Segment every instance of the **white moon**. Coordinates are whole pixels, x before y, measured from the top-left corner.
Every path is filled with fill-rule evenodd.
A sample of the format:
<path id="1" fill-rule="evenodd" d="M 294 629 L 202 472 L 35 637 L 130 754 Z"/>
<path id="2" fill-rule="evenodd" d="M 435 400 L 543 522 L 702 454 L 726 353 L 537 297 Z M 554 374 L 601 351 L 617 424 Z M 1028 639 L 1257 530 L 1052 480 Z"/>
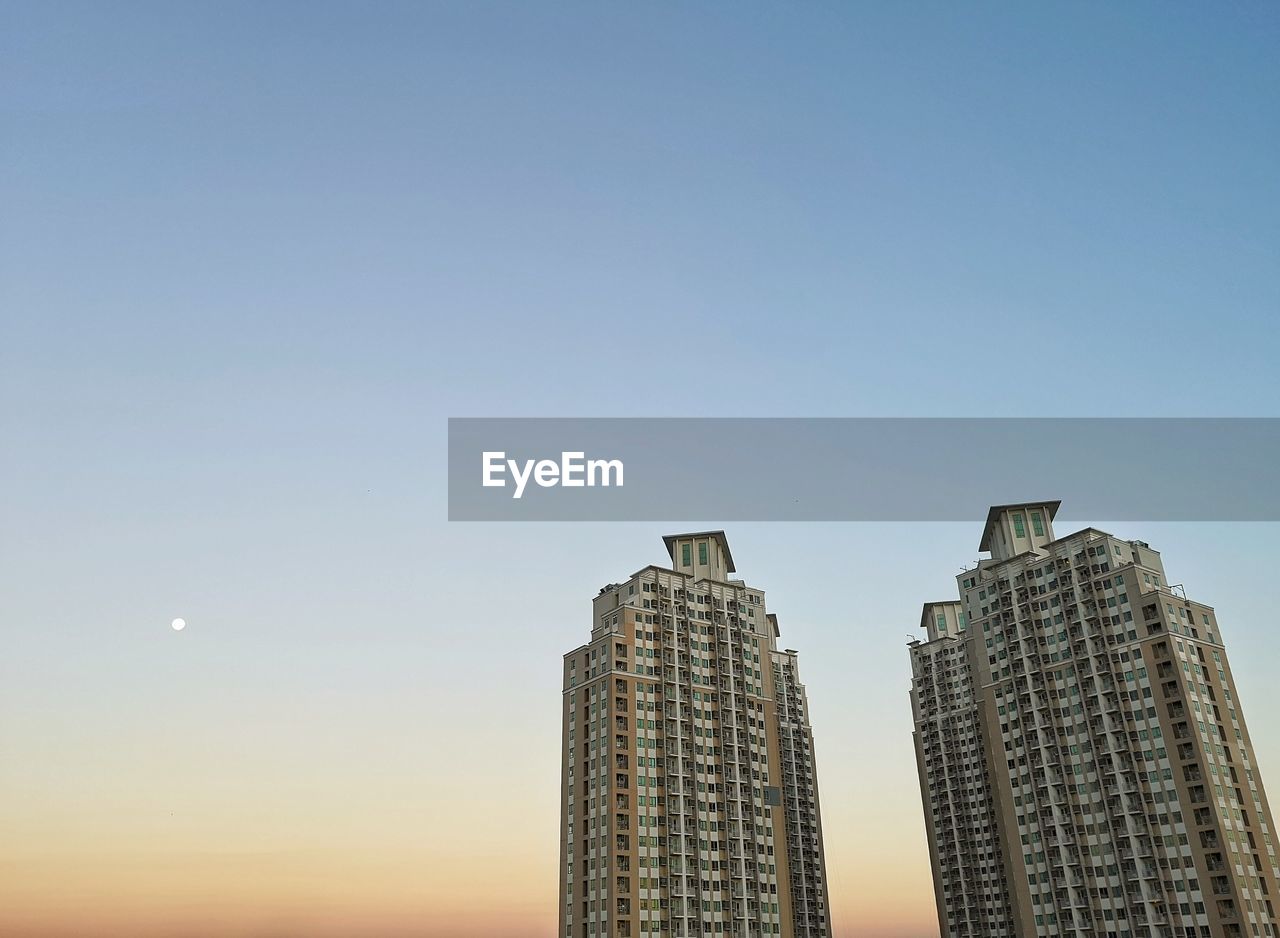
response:
<path id="1" fill-rule="evenodd" d="M 172 620 L 171 625 L 172 629 L 176 631 L 180 631 L 184 629 L 186 625 L 185 619 L 181 618 L 176 618 Z"/>

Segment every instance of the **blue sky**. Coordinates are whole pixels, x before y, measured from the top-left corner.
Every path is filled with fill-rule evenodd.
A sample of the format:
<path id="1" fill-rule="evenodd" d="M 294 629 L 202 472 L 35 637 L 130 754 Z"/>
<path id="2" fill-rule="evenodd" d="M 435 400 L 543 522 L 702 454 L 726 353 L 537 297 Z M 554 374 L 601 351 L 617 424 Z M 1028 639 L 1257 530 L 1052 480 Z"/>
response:
<path id="1" fill-rule="evenodd" d="M 421 421 L 459 413 L 1070 413 L 1271 414 L 1277 389 L 1267 373 L 1276 339 L 1277 143 L 1275 9 L 1144 6 L 847 8 L 471 5 L 157 6 L 35 5 L 8 8 L 4 76 L 7 125 L 5 257 L 10 300 L 33 314 L 15 327 L 17 365 L 37 382 L 65 367 L 128 392 L 183 383 L 169 395 L 264 395 L 283 406 L 366 413 L 404 405 Z M 1025 399 L 1026 380 L 1042 368 L 1134 369 L 1136 357 L 1150 362 L 1150 391 L 1084 402 Z M 586 363 L 630 338 L 669 335 L 644 364 L 643 389 L 590 375 Z M 745 376 L 700 394 L 671 380 L 702 364 L 712 347 Z M 1195 365 L 1164 369 L 1156 362 L 1195 350 Z"/>
<path id="2" fill-rule="evenodd" d="M 661 556 L 658 526 L 449 526 L 444 519 L 445 418 L 478 415 L 1276 415 L 1280 245 L 1280 10 L 1269 4 L 979 5 L 223 4 L 4 4 L 0 9 L 0 199 L 1 626 L 11 650 L 0 663 L 0 713 L 23 714 L 25 731 L 0 724 L 36 773 L 35 733 L 75 748 L 101 722 L 146 739 L 158 709 L 173 708 L 235 767 L 268 757 L 276 737 L 236 742 L 234 729 L 285 698 L 366 739 L 370 727 L 420 745 L 421 761 L 377 749 L 358 784 L 375 788 L 390 765 L 428 775 L 432 754 L 470 739 L 518 738 L 541 776 L 552 838 L 559 655 L 585 637 L 594 590 Z M 864 676 L 902 705 L 876 737 L 900 770 L 907 716 L 905 643 L 920 601 L 948 594 L 952 574 L 975 554 L 977 526 L 755 526 L 728 532 L 745 575 L 767 587 L 804 654 L 821 740 L 880 715 L 836 710 L 837 654 L 860 655 L 858 636 L 876 636 Z M 1115 527 L 1165 550 L 1172 580 L 1223 611 L 1224 632 L 1275 652 L 1263 596 L 1277 557 L 1274 525 Z M 513 703 L 459 727 L 423 727 L 415 714 L 445 696 L 494 683 Z M 1275 711 L 1274 691 L 1242 662 L 1246 708 Z M 327 748 L 298 746 L 308 777 L 325 777 Z M 829 576 L 840 588 L 818 605 L 805 584 Z M 938 571 L 926 584 L 895 556 Z M 164 631 L 175 614 L 192 623 L 180 637 Z M 883 784 L 912 785 L 910 764 Z"/>

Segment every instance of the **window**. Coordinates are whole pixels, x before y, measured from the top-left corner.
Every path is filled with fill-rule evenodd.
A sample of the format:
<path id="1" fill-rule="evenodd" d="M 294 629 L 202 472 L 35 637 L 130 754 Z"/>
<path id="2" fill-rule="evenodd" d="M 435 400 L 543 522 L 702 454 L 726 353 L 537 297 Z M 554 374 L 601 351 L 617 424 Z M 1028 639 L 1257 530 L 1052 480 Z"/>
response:
<path id="1" fill-rule="evenodd" d="M 699 542 L 698 546 L 699 550 L 699 563 L 704 565 L 708 563 L 708 554 L 707 543 L 705 542 Z"/>
<path id="2" fill-rule="evenodd" d="M 1039 511 L 1032 511 L 1031 516 L 1033 530 L 1036 536 L 1044 536 L 1045 532 L 1044 530 L 1042 513 Z"/>
<path id="3" fill-rule="evenodd" d="M 1013 514 L 1013 519 L 1016 538 L 1026 538 L 1025 521 L 1025 517 L 1021 512 Z"/>
<path id="4" fill-rule="evenodd" d="M 687 566 L 691 564 L 691 545 L 685 542 L 682 546 L 682 565 Z"/>

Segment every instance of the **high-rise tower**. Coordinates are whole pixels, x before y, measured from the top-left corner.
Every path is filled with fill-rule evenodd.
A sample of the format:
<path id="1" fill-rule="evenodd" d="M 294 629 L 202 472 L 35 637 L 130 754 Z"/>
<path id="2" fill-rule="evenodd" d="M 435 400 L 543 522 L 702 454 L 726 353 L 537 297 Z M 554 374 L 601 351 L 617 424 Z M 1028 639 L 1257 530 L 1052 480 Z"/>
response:
<path id="1" fill-rule="evenodd" d="M 664 537 L 671 567 L 647 566 L 623 582 L 604 586 L 594 600 L 591 640 L 564 658 L 560 932 L 561 937 L 698 936 L 828 938 L 830 923 L 812 739 L 803 684 L 799 684 L 795 651 L 777 649 L 778 619 L 766 612 L 764 591 L 731 577 L 736 568 L 723 530 Z"/>
<path id="2" fill-rule="evenodd" d="M 1057 539 L 1051 527 L 1058 501 L 992 507 L 979 548 L 991 555 L 957 577 L 961 600 L 925 604 L 922 622 L 928 638 L 910 645 L 916 750 L 942 936 L 1075 936 L 1079 938 L 1226 938 L 1280 935 L 1276 832 L 1214 611 L 1168 583 L 1159 554 L 1142 541 L 1124 540 L 1091 527 Z"/>

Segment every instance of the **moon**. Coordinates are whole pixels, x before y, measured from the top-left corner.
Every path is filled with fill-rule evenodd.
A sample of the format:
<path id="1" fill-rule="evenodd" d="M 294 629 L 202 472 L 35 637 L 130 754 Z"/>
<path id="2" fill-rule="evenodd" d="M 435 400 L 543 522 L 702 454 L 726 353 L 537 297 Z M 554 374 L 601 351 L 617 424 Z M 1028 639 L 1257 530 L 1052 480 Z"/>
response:
<path id="1" fill-rule="evenodd" d="M 183 618 L 174 618 L 171 623 L 171 626 L 174 631 L 182 631 L 186 626 L 186 620 Z"/>

